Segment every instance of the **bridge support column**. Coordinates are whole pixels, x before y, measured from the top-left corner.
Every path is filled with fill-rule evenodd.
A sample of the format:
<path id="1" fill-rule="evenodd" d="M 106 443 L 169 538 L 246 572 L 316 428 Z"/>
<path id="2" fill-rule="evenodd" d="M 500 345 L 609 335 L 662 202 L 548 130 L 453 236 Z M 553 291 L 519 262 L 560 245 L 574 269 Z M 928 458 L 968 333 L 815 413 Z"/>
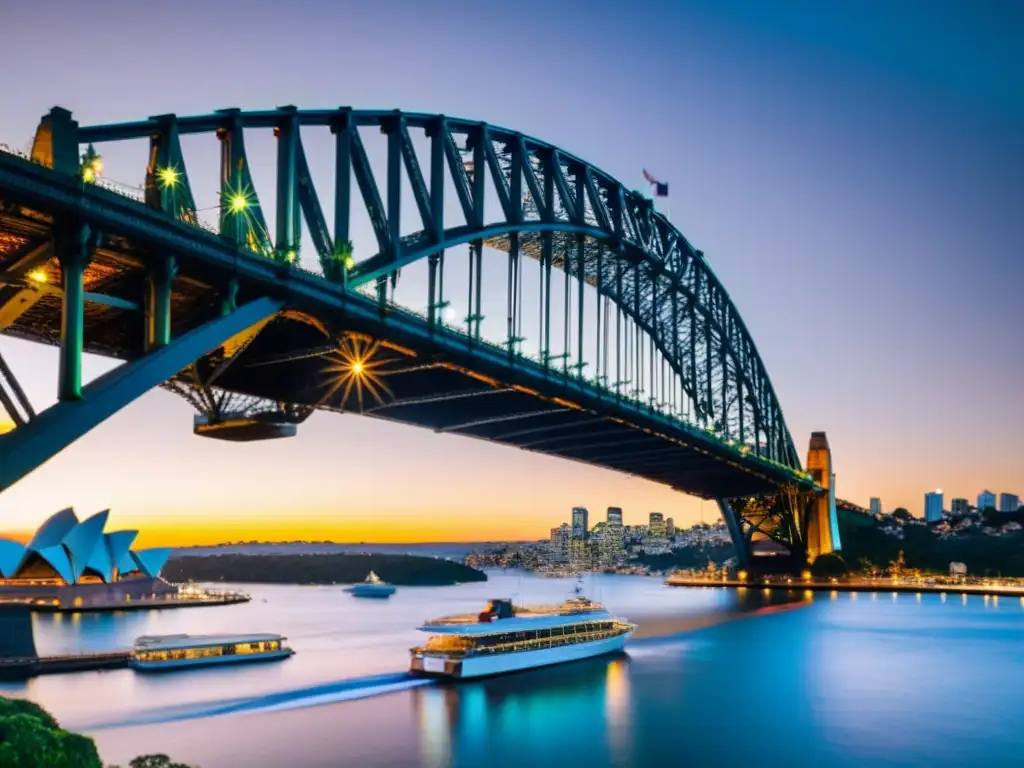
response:
<path id="1" fill-rule="evenodd" d="M 173 256 L 163 259 L 147 279 L 146 312 L 146 339 L 145 348 L 147 352 L 168 345 L 171 339 L 171 301 L 173 282 L 179 269 Z"/>
<path id="2" fill-rule="evenodd" d="M 809 500 L 806 529 L 806 541 L 808 557 L 811 562 L 820 555 L 840 551 L 841 545 L 835 502 L 834 476 L 830 449 L 826 434 L 822 432 L 813 432 L 811 438 L 808 452 L 807 467 L 816 482 L 823 490 L 817 493 Z"/>
<path id="3" fill-rule="evenodd" d="M 743 533 L 739 518 L 729 500 L 720 498 L 717 503 L 728 530 L 735 549 L 738 565 L 742 568 L 748 568 L 750 555 L 748 543 Z"/>
<path id="4" fill-rule="evenodd" d="M 61 268 L 63 289 L 58 388 L 58 399 L 62 401 L 80 399 L 82 395 L 82 359 L 84 343 L 84 272 L 96 243 L 95 235 L 87 225 L 79 224 L 57 232 L 55 246 Z"/>

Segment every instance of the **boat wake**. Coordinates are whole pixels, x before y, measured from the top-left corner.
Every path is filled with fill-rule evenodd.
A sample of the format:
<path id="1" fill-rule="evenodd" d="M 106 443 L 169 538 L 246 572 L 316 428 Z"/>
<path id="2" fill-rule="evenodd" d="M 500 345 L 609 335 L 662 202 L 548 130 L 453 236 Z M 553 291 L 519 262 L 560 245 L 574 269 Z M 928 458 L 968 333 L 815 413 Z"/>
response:
<path id="1" fill-rule="evenodd" d="M 406 690 L 438 682 L 432 679 L 416 677 L 408 673 L 394 673 L 369 677 L 349 679 L 332 683 L 250 697 L 198 702 L 178 706 L 147 710 L 112 720 L 73 724 L 76 730 L 94 731 L 125 727 L 156 724 L 222 715 L 243 713 L 252 714 L 301 708 L 364 698 Z"/>

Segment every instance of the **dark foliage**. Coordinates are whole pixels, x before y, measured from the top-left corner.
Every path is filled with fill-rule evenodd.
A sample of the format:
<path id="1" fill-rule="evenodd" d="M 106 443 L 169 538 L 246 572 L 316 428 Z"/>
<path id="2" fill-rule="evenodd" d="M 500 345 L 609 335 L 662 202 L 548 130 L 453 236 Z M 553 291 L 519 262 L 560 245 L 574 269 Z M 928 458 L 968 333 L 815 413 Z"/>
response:
<path id="1" fill-rule="evenodd" d="M 811 565 L 810 569 L 813 576 L 818 579 L 839 578 L 847 575 L 849 570 L 843 558 L 837 554 L 824 554 L 817 557 Z"/>
<path id="2" fill-rule="evenodd" d="M 700 547 L 690 547 L 674 550 L 670 553 L 651 555 L 644 554 L 639 557 L 638 562 L 656 570 L 671 570 L 675 569 L 690 570 L 697 570 L 704 569 L 710 561 L 720 566 L 727 560 L 735 555 L 735 550 L 732 544 L 719 544 Z"/>
<path id="3" fill-rule="evenodd" d="M 0 768 L 38 768 L 43 765 L 49 768 L 101 768 L 101 762 L 93 739 L 60 729 L 52 716 L 37 705 L 23 700 L 0 698 Z"/>
<path id="4" fill-rule="evenodd" d="M 864 559 L 883 567 L 896 560 L 900 551 L 904 553 L 906 567 L 935 572 L 948 573 L 950 562 L 964 562 L 971 574 L 982 576 L 1024 576 L 1024 531 L 998 536 L 989 536 L 976 527 L 947 538 L 941 538 L 933 533 L 929 526 L 909 525 L 903 528 L 904 538 L 900 539 L 887 535 L 876 527 L 841 530 L 844 557 L 848 562 L 857 563 Z M 997 522 L 1006 522 L 1011 515 L 1007 514 Z"/>
<path id="5" fill-rule="evenodd" d="M 165 579 L 177 582 L 192 581 L 203 582 L 313 584 L 352 583 L 362 581 L 371 569 L 384 580 L 398 586 L 444 586 L 466 582 L 487 581 L 485 573 L 457 562 L 435 558 L 409 555 L 367 554 L 241 555 L 185 556 L 171 559 L 162 571 Z"/>

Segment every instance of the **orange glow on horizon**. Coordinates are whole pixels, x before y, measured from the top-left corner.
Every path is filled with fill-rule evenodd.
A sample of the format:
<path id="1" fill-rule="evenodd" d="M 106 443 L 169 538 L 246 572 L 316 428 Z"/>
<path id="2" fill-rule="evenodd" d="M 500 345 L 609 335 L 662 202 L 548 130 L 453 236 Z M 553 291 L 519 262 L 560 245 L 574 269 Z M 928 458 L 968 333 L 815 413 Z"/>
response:
<path id="1" fill-rule="evenodd" d="M 132 548 L 206 546 L 228 543 L 256 541 L 272 543 L 303 541 L 349 544 L 365 543 L 372 544 L 472 543 L 490 541 L 533 541 L 547 538 L 547 530 L 538 530 L 536 521 L 528 520 L 516 525 L 485 515 L 475 524 L 463 518 L 455 521 L 434 518 L 406 517 L 383 521 L 369 516 L 296 519 L 283 520 L 262 516 L 226 518 L 197 517 L 191 513 L 178 519 L 126 518 L 111 519 L 106 532 L 125 529 L 138 530 L 139 534 Z M 15 531 L 0 531 L 0 536 L 26 544 L 35 531 L 19 530 Z M 551 527 L 560 524 L 560 520 L 551 522 Z"/>

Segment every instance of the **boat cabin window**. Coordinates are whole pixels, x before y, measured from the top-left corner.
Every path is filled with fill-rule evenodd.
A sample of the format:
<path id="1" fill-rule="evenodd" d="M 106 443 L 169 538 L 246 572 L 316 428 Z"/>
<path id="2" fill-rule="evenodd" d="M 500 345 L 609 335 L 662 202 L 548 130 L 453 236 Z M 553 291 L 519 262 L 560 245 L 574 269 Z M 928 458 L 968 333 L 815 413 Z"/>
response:
<path id="1" fill-rule="evenodd" d="M 423 651 L 453 654 L 490 654 L 542 649 L 595 641 L 617 636 L 628 630 L 630 625 L 613 620 L 603 620 L 532 630 L 498 633 L 474 637 L 443 635 L 437 635 L 429 638 Z"/>
<path id="2" fill-rule="evenodd" d="M 140 661 L 164 661 L 207 658 L 221 656 L 254 654 L 280 651 L 283 645 L 279 639 L 265 641 L 200 647 L 194 648 L 180 648 L 157 650 L 135 650 L 134 657 Z"/>

